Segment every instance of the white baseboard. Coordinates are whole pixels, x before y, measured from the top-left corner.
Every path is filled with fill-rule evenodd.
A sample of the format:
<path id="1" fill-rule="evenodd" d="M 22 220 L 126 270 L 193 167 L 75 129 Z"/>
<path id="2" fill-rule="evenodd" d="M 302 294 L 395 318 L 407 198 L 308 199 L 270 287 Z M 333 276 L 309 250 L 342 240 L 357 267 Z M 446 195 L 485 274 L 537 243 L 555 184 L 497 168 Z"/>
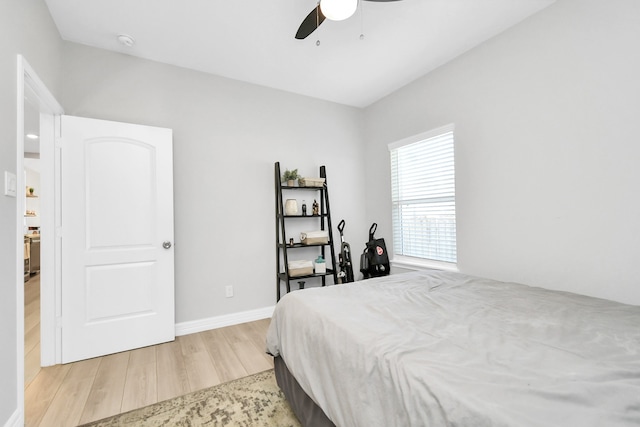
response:
<path id="1" fill-rule="evenodd" d="M 176 336 L 185 335 L 204 331 L 253 321 L 272 317 L 275 306 L 271 306 L 258 309 L 235 313 L 192 321 L 177 323 L 175 326 L 175 332 Z"/>
<path id="2" fill-rule="evenodd" d="M 24 424 L 21 410 L 17 409 L 16 410 L 3 426 L 6 427 L 22 427 Z"/>

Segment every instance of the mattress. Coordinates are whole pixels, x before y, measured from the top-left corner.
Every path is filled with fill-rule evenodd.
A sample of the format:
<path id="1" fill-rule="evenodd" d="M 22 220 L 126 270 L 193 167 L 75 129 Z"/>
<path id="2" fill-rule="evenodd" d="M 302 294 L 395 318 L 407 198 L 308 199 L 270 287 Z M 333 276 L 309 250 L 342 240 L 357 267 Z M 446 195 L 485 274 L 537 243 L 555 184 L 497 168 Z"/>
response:
<path id="1" fill-rule="evenodd" d="M 338 286 L 307 289 L 286 294 L 277 305 L 267 334 L 267 351 L 274 356 L 280 356 L 303 390 L 337 426 L 580 426 L 640 426 L 640 307 L 567 293 L 485 279 L 450 272 L 424 271 L 395 275 Z"/>

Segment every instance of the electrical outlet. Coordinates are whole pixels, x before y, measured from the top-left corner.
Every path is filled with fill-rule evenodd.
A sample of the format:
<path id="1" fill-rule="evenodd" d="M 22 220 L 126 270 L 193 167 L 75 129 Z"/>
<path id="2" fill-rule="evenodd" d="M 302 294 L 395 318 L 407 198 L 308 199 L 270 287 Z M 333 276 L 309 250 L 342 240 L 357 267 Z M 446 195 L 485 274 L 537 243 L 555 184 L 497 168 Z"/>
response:
<path id="1" fill-rule="evenodd" d="M 228 298 L 233 297 L 233 286 L 231 285 L 229 285 L 225 287 L 225 291 L 227 299 Z"/>

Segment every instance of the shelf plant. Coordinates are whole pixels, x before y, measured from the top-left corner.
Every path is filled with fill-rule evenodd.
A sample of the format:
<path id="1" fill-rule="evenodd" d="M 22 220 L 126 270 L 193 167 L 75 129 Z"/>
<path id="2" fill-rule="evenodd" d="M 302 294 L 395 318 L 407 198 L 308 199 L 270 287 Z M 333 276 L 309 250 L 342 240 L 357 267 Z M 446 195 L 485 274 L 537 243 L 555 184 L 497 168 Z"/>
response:
<path id="1" fill-rule="evenodd" d="M 284 182 L 285 181 L 286 181 L 288 186 L 294 186 L 294 181 L 297 179 L 301 178 L 299 174 L 298 173 L 298 169 L 290 170 L 286 169 L 282 176 Z"/>

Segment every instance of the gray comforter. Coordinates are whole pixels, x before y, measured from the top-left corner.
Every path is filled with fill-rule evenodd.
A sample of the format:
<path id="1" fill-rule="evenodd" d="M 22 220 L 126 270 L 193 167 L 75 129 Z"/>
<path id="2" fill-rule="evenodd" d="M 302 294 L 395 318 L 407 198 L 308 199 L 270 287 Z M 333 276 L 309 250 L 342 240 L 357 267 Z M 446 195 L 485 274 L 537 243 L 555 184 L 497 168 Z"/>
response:
<path id="1" fill-rule="evenodd" d="M 267 336 L 267 351 L 275 356 L 280 355 L 305 391 L 337 425 L 342 427 L 405 426 L 640 426 L 640 307 L 572 294 L 477 278 L 455 273 L 430 271 L 403 274 L 344 285 L 290 292 L 277 304 Z"/>

